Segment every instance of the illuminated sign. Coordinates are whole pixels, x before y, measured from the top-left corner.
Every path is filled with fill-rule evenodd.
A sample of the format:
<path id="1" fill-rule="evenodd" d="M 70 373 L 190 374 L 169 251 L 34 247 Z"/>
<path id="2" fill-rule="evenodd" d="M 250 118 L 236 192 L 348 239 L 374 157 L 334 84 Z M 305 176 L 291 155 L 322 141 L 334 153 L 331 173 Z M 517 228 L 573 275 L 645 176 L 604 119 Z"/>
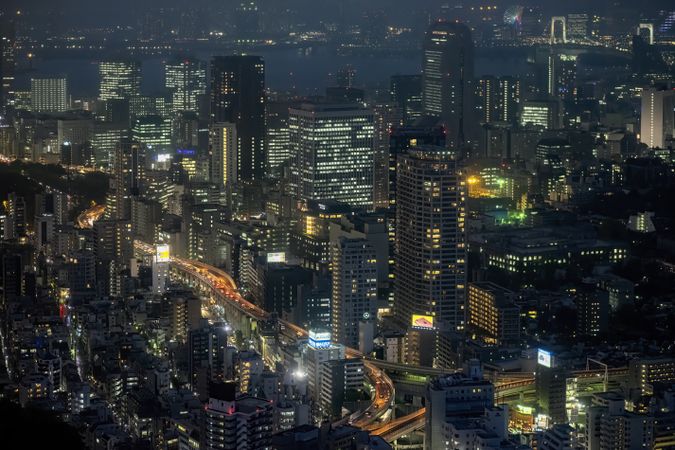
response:
<path id="1" fill-rule="evenodd" d="M 412 314 L 412 322 L 411 324 L 413 328 L 422 329 L 434 329 L 434 317 L 429 315 L 424 315 Z"/>
<path id="2" fill-rule="evenodd" d="M 270 263 L 282 263 L 286 262 L 285 253 L 286 252 L 275 252 L 273 253 L 268 253 L 267 256 L 267 262 Z"/>
<path id="3" fill-rule="evenodd" d="M 552 364 L 553 358 L 551 353 L 547 351 L 542 349 L 538 349 L 538 354 L 537 358 L 538 364 L 539 364 L 545 367 L 551 368 Z"/>
<path id="4" fill-rule="evenodd" d="M 170 246 L 165 244 L 164 245 L 160 245 L 156 246 L 156 262 L 168 262 L 170 259 Z"/>
<path id="5" fill-rule="evenodd" d="M 331 333 L 328 331 L 317 331 L 309 330 L 309 343 L 310 347 L 315 348 L 327 348 L 331 346 Z"/>
<path id="6" fill-rule="evenodd" d="M 162 163 L 170 161 L 172 159 L 172 155 L 164 153 L 162 154 L 157 154 L 156 158 L 158 163 L 159 162 Z"/>
<path id="7" fill-rule="evenodd" d="M 193 156 L 196 154 L 196 150 L 192 149 L 177 149 L 175 154 L 189 156 Z"/>

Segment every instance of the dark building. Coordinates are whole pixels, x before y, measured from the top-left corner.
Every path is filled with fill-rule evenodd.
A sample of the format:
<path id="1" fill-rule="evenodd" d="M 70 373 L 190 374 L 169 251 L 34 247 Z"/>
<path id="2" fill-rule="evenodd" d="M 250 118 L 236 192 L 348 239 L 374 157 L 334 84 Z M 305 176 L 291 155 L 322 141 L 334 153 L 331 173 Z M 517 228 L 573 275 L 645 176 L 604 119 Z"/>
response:
<path id="1" fill-rule="evenodd" d="M 261 57 L 246 55 L 215 57 L 211 63 L 211 123 L 227 122 L 235 124 L 236 128 L 238 144 L 238 164 L 237 171 L 239 180 L 244 181 L 261 180 L 265 173 L 265 86 L 264 63 Z"/>
<path id="2" fill-rule="evenodd" d="M 411 123 L 422 115 L 422 75 L 395 75 L 390 78 L 390 92 L 391 100 L 395 102 L 402 112 L 406 124 Z"/>
<path id="3" fill-rule="evenodd" d="M 474 52 L 471 31 L 466 25 L 452 22 L 435 22 L 427 31 L 424 43 L 423 54 L 423 106 L 425 115 L 439 117 L 448 129 L 448 147 L 457 150 L 464 148 L 466 143 L 472 140 L 475 123 L 473 82 L 474 74 Z"/>

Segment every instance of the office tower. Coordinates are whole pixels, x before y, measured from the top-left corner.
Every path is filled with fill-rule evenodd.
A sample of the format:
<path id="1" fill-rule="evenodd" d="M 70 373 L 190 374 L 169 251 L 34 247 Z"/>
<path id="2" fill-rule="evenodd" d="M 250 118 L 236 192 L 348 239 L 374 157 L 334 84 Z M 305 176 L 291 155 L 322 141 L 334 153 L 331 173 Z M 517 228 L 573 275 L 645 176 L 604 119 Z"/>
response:
<path id="1" fill-rule="evenodd" d="M 314 399 L 319 399 L 322 385 L 322 367 L 323 363 L 333 360 L 340 360 L 345 358 L 345 353 L 344 346 L 333 343 L 332 335 L 330 331 L 314 330 L 309 330 L 309 339 L 306 351 L 303 357 L 303 367 L 307 373 L 308 379 L 308 389 L 310 397 Z"/>
<path id="2" fill-rule="evenodd" d="M 36 113 L 47 113 L 62 112 L 68 110 L 68 104 L 67 83 L 65 77 L 38 77 L 31 79 L 31 110 Z"/>
<path id="3" fill-rule="evenodd" d="M 111 168 L 111 164 L 114 159 L 114 155 L 117 144 L 127 132 L 127 125 L 121 124 L 102 122 L 94 122 L 92 134 L 90 139 L 91 143 L 92 156 L 96 167 L 108 170 Z"/>
<path id="4" fill-rule="evenodd" d="M 398 106 L 391 104 L 378 104 L 373 107 L 374 119 L 374 138 L 373 142 L 374 156 L 374 167 L 373 176 L 374 180 L 373 197 L 373 205 L 375 209 L 384 208 L 388 208 L 389 160 L 390 135 L 393 129 L 397 128 L 403 125 L 403 119 L 401 111 Z"/>
<path id="5" fill-rule="evenodd" d="M 22 256 L 18 254 L 7 253 L 2 255 L 1 265 L 2 273 L 2 292 L 3 308 L 6 308 L 8 302 L 14 300 L 23 295 L 24 291 L 23 275 L 22 277 L 23 269 Z"/>
<path id="6" fill-rule="evenodd" d="M 447 137 L 445 128 L 441 126 L 423 127 L 414 127 L 406 126 L 392 129 L 389 139 L 388 186 L 389 207 L 395 207 L 396 201 L 397 169 L 398 160 L 399 156 L 404 155 L 412 148 L 419 146 L 430 146 L 445 147 Z"/>
<path id="7" fill-rule="evenodd" d="M 219 122 L 210 126 L 209 135 L 209 146 L 211 158 L 211 182 L 220 186 L 232 188 L 237 181 L 238 177 L 238 160 L 237 136 L 236 125 L 232 123 Z"/>
<path id="8" fill-rule="evenodd" d="M 332 318 L 332 334 L 335 342 L 354 348 L 359 348 L 359 322 L 376 318 L 377 282 L 377 257 L 374 247 L 365 239 L 352 239 L 341 237 L 331 244 L 332 282 L 333 287 L 331 304 Z"/>
<path id="9" fill-rule="evenodd" d="M 467 325 L 475 330 L 480 338 L 487 344 L 498 345 L 517 341 L 520 336 L 520 308 L 513 302 L 514 293 L 491 282 L 475 282 L 469 283 L 467 297 Z"/>
<path id="10" fill-rule="evenodd" d="M 542 128 L 548 130 L 558 129 L 562 127 L 560 100 L 552 99 L 534 100 L 526 100 L 521 103 L 520 112 L 520 126 L 533 126 Z"/>
<path id="11" fill-rule="evenodd" d="M 423 72 L 423 105 L 425 115 L 440 117 L 448 131 L 448 147 L 456 150 L 463 147 L 473 136 L 474 121 L 473 90 L 474 67 L 473 44 L 469 28 L 464 24 L 447 22 L 436 22 L 427 30 L 424 45 Z"/>
<path id="12" fill-rule="evenodd" d="M 397 104 L 403 115 L 405 124 L 410 124 L 422 115 L 422 75 L 395 75 L 390 78 L 390 98 Z"/>
<path id="13" fill-rule="evenodd" d="M 132 120 L 135 119 L 147 116 L 159 116 L 163 118 L 170 118 L 172 114 L 172 99 L 170 95 L 166 94 L 158 94 L 154 95 L 137 95 L 129 98 L 129 115 Z"/>
<path id="14" fill-rule="evenodd" d="M 8 228 L 7 233 L 10 239 L 20 239 L 26 236 L 27 230 L 27 215 L 26 202 L 23 196 L 18 195 L 14 192 L 12 192 L 8 195 L 6 209 L 8 213 Z"/>
<path id="15" fill-rule="evenodd" d="M 170 150 L 172 138 L 172 124 L 171 119 L 162 117 L 157 115 L 150 115 L 136 118 L 133 123 L 131 131 L 131 138 L 149 150 L 153 150 L 154 152 Z"/>
<path id="16" fill-rule="evenodd" d="M 499 121 L 509 123 L 515 123 L 517 117 L 521 94 L 520 91 L 520 80 L 510 76 L 504 76 L 499 78 L 498 83 L 498 112 L 497 116 Z"/>
<path id="17" fill-rule="evenodd" d="M 227 326 L 222 323 L 215 323 L 211 325 L 203 322 L 199 328 L 188 330 L 188 383 L 192 391 L 197 392 L 201 400 L 208 398 L 209 382 L 221 382 L 226 379 L 227 333 Z"/>
<path id="18" fill-rule="evenodd" d="M 115 217 L 119 220 L 129 220 L 131 217 L 131 197 L 140 195 L 145 173 L 145 149 L 139 142 L 129 139 L 123 139 L 117 145 L 113 165 L 113 173 L 114 199 L 115 203 L 114 207 Z"/>
<path id="19" fill-rule="evenodd" d="M 53 214 L 43 213 L 35 216 L 33 229 L 35 234 L 35 244 L 37 248 L 44 250 L 44 247 L 48 245 L 52 242 L 54 236 L 55 218 Z"/>
<path id="20" fill-rule="evenodd" d="M 573 13 L 567 15 L 566 25 L 567 23 L 567 38 L 573 42 L 584 42 L 590 35 L 589 31 L 590 25 L 590 20 L 588 14 L 582 13 Z"/>
<path id="21" fill-rule="evenodd" d="M 343 405 L 349 394 L 363 390 L 364 378 L 364 371 L 363 360 L 353 358 L 325 361 L 321 366 L 321 388 L 318 400 L 322 414 L 336 419 L 341 418 Z"/>
<path id="22" fill-rule="evenodd" d="M 172 92 L 172 106 L 174 112 L 190 111 L 195 112 L 199 112 L 199 101 L 200 97 L 206 94 L 206 64 L 202 61 L 192 58 L 177 58 L 165 64 L 165 87 Z"/>
<path id="23" fill-rule="evenodd" d="M 154 294 L 161 295 L 166 291 L 169 271 L 170 255 L 170 247 L 167 245 L 158 245 L 156 253 L 153 258 L 152 263 L 152 290 Z"/>
<path id="24" fill-rule="evenodd" d="M 456 373 L 435 378 L 427 385 L 426 392 L 425 431 L 425 449 L 432 450 L 449 447 L 445 444 L 448 439 L 452 440 L 453 436 L 447 436 L 447 428 L 453 421 L 465 419 L 477 418 L 493 407 L 494 403 L 494 387 L 490 381 L 483 379 L 480 367 L 474 367 L 471 373 Z"/>
<path id="25" fill-rule="evenodd" d="M 225 122 L 234 124 L 236 129 L 238 159 L 237 164 L 237 171 L 238 179 L 242 181 L 262 180 L 265 173 L 265 155 L 264 151 L 265 127 L 265 88 L 264 65 L 262 58 L 255 56 L 229 56 L 213 58 L 211 65 L 211 123 Z"/>
<path id="26" fill-rule="evenodd" d="M 205 450 L 236 450 L 240 449 L 263 450 L 271 448 L 271 438 L 273 430 L 273 423 L 274 405 L 266 400 L 245 395 L 236 396 L 234 383 L 212 383 L 209 390 L 209 397 L 205 409 Z"/>
<path id="27" fill-rule="evenodd" d="M 548 77 L 548 94 L 565 102 L 573 102 L 576 98 L 576 89 L 577 67 L 576 56 L 571 56 L 563 54 L 552 54 L 548 55 L 548 65 L 547 69 Z"/>
<path id="28" fill-rule="evenodd" d="M 266 147 L 265 153 L 267 158 L 266 166 L 267 176 L 280 177 L 283 165 L 288 163 L 290 159 L 289 114 L 289 108 L 291 104 L 287 102 L 268 102 L 266 110 L 266 120 L 267 126 L 265 143 Z"/>
<path id="29" fill-rule="evenodd" d="M 140 95 L 141 69 L 140 63 L 136 61 L 101 61 L 99 64 L 100 85 L 99 90 L 99 99 L 105 100 L 128 99 Z"/>
<path id="30" fill-rule="evenodd" d="M 4 113 L 4 109 L 12 100 L 13 87 L 16 65 L 16 33 L 14 20 L 0 12 L 0 111 Z"/>
<path id="31" fill-rule="evenodd" d="M 480 112 L 479 123 L 490 123 L 498 120 L 498 114 L 499 110 L 498 101 L 499 95 L 497 78 L 493 76 L 483 76 L 478 81 L 477 92 L 479 102 L 476 109 Z"/>
<path id="32" fill-rule="evenodd" d="M 465 226 L 465 185 L 455 161 L 444 147 L 415 147 L 406 154 L 399 157 L 397 175 L 395 271 L 394 315 L 404 327 L 413 324 L 416 316 L 432 317 L 430 326 L 450 330 L 463 330 L 465 322 L 466 259 Z"/>
<path id="33" fill-rule="evenodd" d="M 341 104 L 337 105 L 319 104 L 304 104 L 297 108 L 291 108 L 289 122 L 291 151 L 293 160 L 293 180 L 298 198 L 319 201 L 334 200 L 357 206 L 371 206 L 373 193 L 373 112 L 356 104 Z"/>
<path id="34" fill-rule="evenodd" d="M 650 148 L 667 148 L 666 141 L 674 136 L 675 121 L 674 117 L 675 97 L 675 91 L 667 89 L 662 89 L 651 87 L 643 89 L 641 95 L 641 127 L 640 140 Z"/>

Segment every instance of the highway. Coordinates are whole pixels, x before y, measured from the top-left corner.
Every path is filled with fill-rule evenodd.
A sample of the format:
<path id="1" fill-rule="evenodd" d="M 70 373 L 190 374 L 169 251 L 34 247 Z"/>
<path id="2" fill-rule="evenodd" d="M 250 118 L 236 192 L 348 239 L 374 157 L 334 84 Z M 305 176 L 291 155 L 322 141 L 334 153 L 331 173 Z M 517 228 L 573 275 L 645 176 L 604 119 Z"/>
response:
<path id="1" fill-rule="evenodd" d="M 185 272 L 195 277 L 218 292 L 225 299 L 242 313 L 258 321 L 264 321 L 270 318 L 270 314 L 247 300 L 239 293 L 235 282 L 230 275 L 220 269 L 204 263 L 177 257 L 171 257 L 171 263 Z M 346 347 L 345 354 L 348 358 L 364 358 L 364 367 L 368 378 L 375 391 L 370 407 L 351 416 L 350 423 L 360 428 L 366 428 L 380 418 L 393 405 L 394 391 L 394 386 L 392 381 L 383 370 L 379 368 L 371 361 L 365 359 L 363 354 L 355 349 Z M 292 323 L 279 319 L 283 334 L 287 337 L 297 340 L 308 336 L 308 331 Z M 142 252 L 148 254 L 154 254 L 154 247 L 139 241 L 135 241 L 135 247 Z"/>

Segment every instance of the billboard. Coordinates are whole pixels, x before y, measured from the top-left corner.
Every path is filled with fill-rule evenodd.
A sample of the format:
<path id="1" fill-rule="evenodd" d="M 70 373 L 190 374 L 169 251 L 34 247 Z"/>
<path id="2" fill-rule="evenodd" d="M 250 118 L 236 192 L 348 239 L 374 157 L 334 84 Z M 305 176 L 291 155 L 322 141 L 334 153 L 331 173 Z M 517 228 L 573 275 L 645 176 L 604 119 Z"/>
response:
<path id="1" fill-rule="evenodd" d="M 537 356 L 537 360 L 538 364 L 548 368 L 551 368 L 553 364 L 553 357 L 551 353 L 550 352 L 543 349 L 538 349 Z"/>
<path id="2" fill-rule="evenodd" d="M 429 315 L 412 314 L 411 327 L 419 329 L 430 329 L 428 330 L 434 329 L 434 317 Z"/>
<path id="3" fill-rule="evenodd" d="M 273 253 L 268 253 L 267 256 L 267 262 L 270 263 L 282 263 L 286 262 L 285 253 L 286 252 L 275 252 Z"/>
<path id="4" fill-rule="evenodd" d="M 309 330 L 309 345 L 314 348 L 326 348 L 331 346 L 331 333 L 328 331 L 317 331 Z"/>
<path id="5" fill-rule="evenodd" d="M 156 262 L 166 262 L 170 261 L 170 246 L 166 244 L 162 244 L 164 245 L 157 245 L 156 248 Z"/>

